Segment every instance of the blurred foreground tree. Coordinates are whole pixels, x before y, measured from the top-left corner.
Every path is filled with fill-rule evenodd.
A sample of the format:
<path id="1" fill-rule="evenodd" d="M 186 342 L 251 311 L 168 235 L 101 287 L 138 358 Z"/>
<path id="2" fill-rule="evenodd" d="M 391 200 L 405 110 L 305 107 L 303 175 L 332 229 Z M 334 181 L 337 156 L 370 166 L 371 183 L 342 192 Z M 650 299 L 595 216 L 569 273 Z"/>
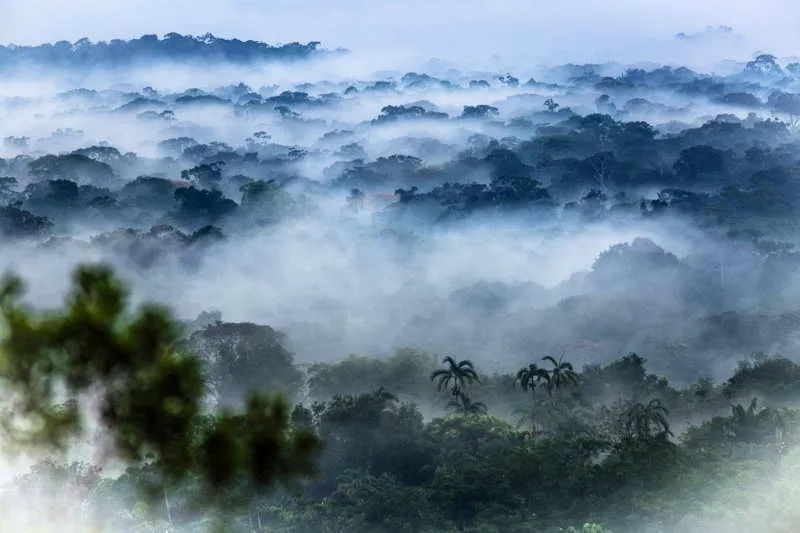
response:
<path id="1" fill-rule="evenodd" d="M 179 333 L 175 322 L 164 308 L 148 305 L 130 313 L 126 289 L 107 266 L 81 266 L 74 272 L 73 285 L 62 309 L 45 312 L 31 310 L 21 303 L 22 281 L 9 275 L 0 288 L 0 315 L 4 329 L 0 344 L 0 380 L 5 394 L 0 422 L 9 442 L 19 448 L 50 452 L 65 451 L 76 439 L 87 435 L 93 409 L 110 444 L 109 455 L 118 456 L 133 466 L 150 464 L 158 474 L 156 486 L 174 485 L 191 479 L 200 481 L 203 502 L 230 504 L 230 495 L 259 491 L 313 472 L 315 455 L 321 442 L 307 429 L 293 428 L 289 420 L 289 407 L 282 397 L 249 393 L 243 412 L 224 411 L 210 416 L 203 408 L 206 387 L 199 358 L 176 350 Z"/>

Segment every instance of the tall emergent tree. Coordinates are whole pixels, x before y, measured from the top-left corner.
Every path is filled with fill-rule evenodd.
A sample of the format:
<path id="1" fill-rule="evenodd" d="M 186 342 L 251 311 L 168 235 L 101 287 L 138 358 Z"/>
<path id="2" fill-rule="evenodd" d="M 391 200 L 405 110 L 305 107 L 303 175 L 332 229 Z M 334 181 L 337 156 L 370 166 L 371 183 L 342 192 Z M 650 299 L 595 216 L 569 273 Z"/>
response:
<path id="1" fill-rule="evenodd" d="M 459 392 L 463 390 L 464 386 L 475 382 L 480 383 L 480 378 L 475 370 L 472 362 L 468 360 L 464 360 L 456 362 L 452 357 L 448 356 L 443 359 L 444 369 L 440 369 L 433 372 L 430 377 L 431 381 L 436 381 L 438 390 L 440 391 L 449 387 L 453 396 L 457 396 Z"/>
<path id="2" fill-rule="evenodd" d="M 188 349 L 204 362 L 206 379 L 213 388 L 219 403 L 226 406 L 238 405 L 243 395 L 250 390 L 264 389 L 282 393 L 293 400 L 303 383 L 303 375 L 293 364 L 293 354 L 285 348 L 285 335 L 268 326 L 249 323 L 239 323 L 217 322 L 192 333 L 188 340 Z"/>
<path id="3" fill-rule="evenodd" d="M 519 382 L 523 390 L 533 393 L 538 385 L 542 383 L 549 384 L 550 377 L 549 373 L 544 369 L 539 367 L 535 363 L 531 363 L 526 367 L 524 367 L 517 372 L 515 382 Z"/>
<path id="4" fill-rule="evenodd" d="M 575 386 L 579 384 L 579 378 L 571 363 L 563 361 L 563 358 L 556 361 L 552 356 L 546 356 L 542 359 L 547 362 L 551 363 L 552 367 L 548 372 L 549 379 L 546 380 L 546 388 L 549 395 L 552 395 L 553 390 L 560 390 L 570 386 Z"/>
<path id="5" fill-rule="evenodd" d="M 570 386 L 575 386 L 579 384 L 579 378 L 572 364 L 568 362 L 564 362 L 563 359 L 557 360 L 550 356 L 546 356 L 541 359 L 550 363 L 552 367 L 549 370 L 532 363 L 517 372 L 516 379 L 520 384 L 523 390 L 528 391 L 535 392 L 536 387 L 543 384 L 549 396 L 554 392 Z"/>

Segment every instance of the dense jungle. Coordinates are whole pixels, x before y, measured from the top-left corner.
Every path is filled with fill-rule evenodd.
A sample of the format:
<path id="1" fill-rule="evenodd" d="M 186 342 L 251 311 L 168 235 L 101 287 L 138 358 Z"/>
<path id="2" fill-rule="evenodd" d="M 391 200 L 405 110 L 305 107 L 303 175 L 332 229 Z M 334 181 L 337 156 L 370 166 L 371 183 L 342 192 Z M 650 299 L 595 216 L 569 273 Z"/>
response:
<path id="1" fill-rule="evenodd" d="M 0 266 L 7 274 L 0 290 L 0 427 L 3 431 L 2 531 L 196 532 L 218 528 L 237 533 L 631 533 L 724 532 L 787 533 L 800 527 L 800 260 L 797 213 L 800 198 L 800 60 L 762 52 L 703 71 L 676 63 L 565 63 L 496 71 L 432 63 L 413 71 L 376 70 L 359 78 L 348 73 L 349 51 L 313 42 L 281 44 L 172 33 L 161 36 L 0 47 Z"/>

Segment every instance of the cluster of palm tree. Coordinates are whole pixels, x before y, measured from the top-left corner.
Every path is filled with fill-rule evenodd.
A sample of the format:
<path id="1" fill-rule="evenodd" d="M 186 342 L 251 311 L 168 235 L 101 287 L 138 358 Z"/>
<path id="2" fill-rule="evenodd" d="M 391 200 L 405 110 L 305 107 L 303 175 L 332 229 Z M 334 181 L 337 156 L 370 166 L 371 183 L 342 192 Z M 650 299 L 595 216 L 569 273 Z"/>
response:
<path id="1" fill-rule="evenodd" d="M 558 360 L 550 356 L 546 356 L 541 359 L 550 364 L 550 368 L 541 367 L 534 362 L 520 369 L 517 373 L 514 382 L 519 383 L 523 391 L 530 392 L 535 397 L 536 389 L 541 387 L 547 392 L 547 397 L 552 400 L 553 393 L 569 387 L 578 385 L 580 380 L 571 363 L 563 361 L 563 357 Z M 537 409 L 519 409 L 514 412 L 521 415 L 520 424 L 529 423 L 531 428 L 529 435 L 539 434 L 543 430 L 540 426 L 541 414 Z M 555 405 L 551 401 L 551 408 Z"/>
<path id="2" fill-rule="evenodd" d="M 459 414 L 485 414 L 489 411 L 485 403 L 473 401 L 466 392 L 466 388 L 476 383 L 481 385 L 481 379 L 470 360 L 459 361 L 449 356 L 443 359 L 444 367 L 433 372 L 430 377 L 431 381 L 436 382 L 438 391 L 449 391 L 453 398 L 447 403 L 447 408 Z M 669 412 L 659 399 L 653 399 L 646 403 L 636 403 L 629 406 L 620 417 L 623 439 L 645 441 L 655 439 L 668 439 L 672 434 L 668 420 Z M 535 395 L 537 390 L 543 389 L 552 402 L 553 395 L 565 389 L 579 385 L 580 379 L 572 364 L 563 360 L 548 356 L 541 358 L 548 365 L 542 366 L 532 363 L 518 371 L 515 378 L 515 383 L 519 383 L 522 389 Z M 758 411 L 755 402 L 747 410 L 738 405 L 734 410 L 734 419 L 741 423 L 736 424 L 738 432 L 744 433 L 755 428 L 773 427 L 775 415 L 767 410 Z M 533 432 L 538 432 L 534 426 Z"/>
<path id="3" fill-rule="evenodd" d="M 543 368 L 534 363 L 532 363 L 517 372 L 516 379 L 520 384 L 523 390 L 534 393 L 537 386 L 544 386 L 548 396 L 552 397 L 553 392 L 563 389 L 570 386 L 575 386 L 579 384 L 579 377 L 571 363 L 565 362 L 561 359 L 557 360 L 550 356 L 546 356 L 541 359 L 551 364 L 551 369 Z"/>
<path id="4" fill-rule="evenodd" d="M 474 383 L 480 384 L 481 380 L 471 361 L 467 360 L 456 361 L 453 357 L 448 356 L 443 359 L 444 368 L 434 371 L 429 378 L 437 384 L 437 390 L 442 391 L 447 389 L 454 398 L 447 404 L 447 408 L 463 414 L 478 414 L 488 412 L 487 406 L 482 402 L 473 402 L 464 389 Z M 550 398 L 554 392 L 579 384 L 579 378 L 571 363 L 546 356 L 542 360 L 551 364 L 551 368 L 547 369 L 532 363 L 518 372 L 516 378 L 524 390 L 534 392 L 538 386 L 543 386 Z"/>
<path id="5" fill-rule="evenodd" d="M 736 441 L 745 443 L 760 442 L 771 437 L 779 446 L 782 442 L 783 434 L 785 429 L 783 420 L 778 410 L 767 408 L 759 408 L 757 399 L 753 398 L 750 404 L 746 407 L 740 404 L 731 407 L 731 417 L 725 421 L 724 429 L 728 437 Z M 623 429 L 623 437 L 627 440 L 638 440 L 643 441 L 655 439 L 665 439 L 673 435 L 668 420 L 669 411 L 662 403 L 660 399 L 652 399 L 647 404 L 641 403 L 633 404 L 624 411 L 621 417 Z"/>
<path id="6" fill-rule="evenodd" d="M 452 356 L 448 356 L 443 359 L 445 368 L 434 371 L 431 375 L 431 381 L 437 381 L 437 390 L 442 391 L 448 388 L 454 399 L 447 403 L 447 408 L 461 414 L 484 414 L 488 412 L 487 406 L 482 402 L 473 402 L 465 391 L 465 387 L 474 383 L 481 383 L 480 378 L 475 370 L 472 362 L 468 360 L 456 361 Z"/>

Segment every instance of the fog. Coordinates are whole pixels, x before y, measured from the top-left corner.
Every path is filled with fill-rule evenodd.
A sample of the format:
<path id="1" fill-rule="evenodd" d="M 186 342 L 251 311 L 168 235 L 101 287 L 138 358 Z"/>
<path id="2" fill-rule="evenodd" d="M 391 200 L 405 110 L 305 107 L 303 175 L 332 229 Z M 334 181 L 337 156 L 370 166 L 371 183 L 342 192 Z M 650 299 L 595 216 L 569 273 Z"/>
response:
<path id="1" fill-rule="evenodd" d="M 499 4 L 490 0 L 385 2 L 358 0 L 336 3 L 314 0 L 261 2 L 248 0 L 227 0 L 222 2 L 177 0 L 168 3 L 144 0 L 121 3 L 71 0 L 66 8 L 56 0 L 35 0 L 8 3 L 0 28 L 5 41 L 22 45 L 64 39 L 72 41 L 88 36 L 97 40 L 134 37 L 147 33 L 214 33 L 222 36 L 255 39 L 270 42 L 317 40 L 328 46 L 349 48 L 372 58 L 435 57 L 486 64 L 494 55 L 520 66 L 520 61 L 581 62 L 614 60 L 623 62 L 676 60 L 684 64 L 720 59 L 719 50 L 724 49 L 726 57 L 741 57 L 759 49 L 778 54 L 793 54 L 800 43 L 793 24 L 800 16 L 800 8 L 792 0 L 767 0 L 756 4 L 715 0 L 701 2 L 658 0 L 643 3 L 632 0 L 613 0 L 601 3 L 573 0 L 552 4 L 519 0 Z M 704 51 L 669 44 L 678 32 L 693 34 L 721 25 L 732 26 L 745 41 L 710 38 Z M 69 17 L 48 16 L 67 8 Z"/>
<path id="2" fill-rule="evenodd" d="M 537 82 L 522 85 L 502 82 L 503 72 L 450 71 L 439 79 L 351 70 L 355 57 L 323 57 L 292 65 L 221 66 L 215 70 L 161 65 L 124 72 L 99 70 L 78 82 L 59 76 L 35 86 L 29 81 L 6 84 L 0 138 L 26 139 L 23 145 L 5 141 L 0 154 L 7 158 L 4 173 L 18 180 L 9 193 L 20 206 L 55 223 L 45 236 L 77 238 L 43 247 L 15 241 L 7 243 L 0 267 L 26 273 L 32 280 L 31 298 L 39 305 L 57 303 L 73 266 L 88 259 L 113 261 L 129 277 L 136 299 L 166 301 L 185 320 L 207 309 L 221 311 L 226 320 L 265 323 L 289 332 L 289 342 L 301 362 L 334 361 L 351 353 L 386 354 L 401 346 L 415 346 L 436 351 L 455 350 L 510 370 L 537 352 L 574 352 L 575 344 L 589 339 L 569 322 L 557 328 L 545 325 L 560 313 L 559 301 L 586 297 L 588 308 L 642 291 L 637 279 L 626 279 L 611 296 L 604 281 L 582 281 L 602 252 L 617 244 L 647 238 L 693 272 L 647 280 L 663 295 L 652 300 L 652 320 L 609 341 L 604 334 L 590 334 L 595 352 L 570 354 L 578 364 L 607 360 L 629 351 L 651 351 L 668 340 L 659 333 L 667 316 L 686 313 L 670 336 L 689 341 L 712 335 L 694 320 L 755 305 L 776 314 L 785 311 L 780 296 L 794 287 L 783 272 L 774 293 L 763 294 L 766 258 L 753 262 L 746 244 L 725 253 L 723 228 L 709 229 L 677 209 L 654 221 L 636 216 L 639 202 L 655 198 L 671 179 L 608 186 L 602 162 L 578 185 L 542 169 L 535 179 L 551 189 L 556 216 L 516 211 L 509 203 L 508 214 L 478 211 L 463 219 L 441 220 L 448 212 L 423 195 L 415 205 L 398 201 L 397 189 L 419 187 L 420 196 L 451 182 L 492 184 L 505 170 L 490 162 L 493 146 L 522 153 L 524 172 L 533 172 L 542 156 L 531 153 L 537 126 L 597 112 L 600 89 L 564 79 L 562 71 L 537 65 Z M 621 121 L 643 120 L 691 145 L 691 133 L 717 115 L 758 122 L 775 114 L 770 108 L 737 107 L 703 94 L 690 95 L 662 86 L 647 85 L 614 93 Z M 118 198 L 111 211 L 68 204 L 30 188 L 41 178 L 28 163 L 48 154 L 65 154 L 95 146 L 114 147 L 116 154 L 86 152 L 109 176 L 93 177 L 83 171 L 45 167 L 44 174 L 73 180 L 90 196 Z M 172 201 L 157 207 L 125 188 L 140 176 L 187 180 L 197 187 L 217 190 L 243 207 L 236 214 L 215 215 L 187 205 L 181 216 Z M 226 241 L 173 257 L 168 238 L 148 244 L 158 259 L 142 268 L 139 245 L 108 232 L 127 227 L 144 232 L 162 223 L 189 234 L 211 223 L 222 230 Z M 776 351 L 795 357 L 797 348 L 791 335 L 731 352 L 728 344 L 701 347 L 708 357 L 687 367 L 654 365 L 673 379 L 688 381 L 704 375 L 725 377 L 748 351 Z M 240 186 L 255 179 L 275 179 L 293 198 L 293 213 L 264 224 L 266 205 L 248 208 Z M 509 289 L 526 286 L 525 299 L 502 297 L 503 315 L 488 315 L 478 302 L 451 309 L 454 294 L 488 283 Z M 628 214 L 574 217 L 562 210 L 592 188 L 608 196 L 603 211 L 615 203 L 634 202 Z M 687 296 L 705 276 L 724 281 L 721 271 L 747 282 L 717 287 L 719 301 Z M 193 156 L 165 149 L 162 141 L 185 137 L 193 144 L 226 143 Z M 769 79 L 758 86 L 735 75 L 725 78 L 734 92 L 739 85 L 766 101 L 773 88 Z M 655 160 L 641 160 L 646 165 L 671 165 L 677 155 L 665 135 Z M 387 108 L 417 105 L 422 116 L 410 119 L 381 118 Z M 458 118 L 465 106 L 495 106 L 495 117 Z M 227 161 L 213 184 L 194 171 L 218 160 Z M 366 191 L 365 205 L 354 212 L 347 207 L 352 187 Z M 765 238 L 795 243 L 793 233 L 767 231 Z M 607 75 L 622 75 L 626 68 L 618 63 L 599 68 Z M 720 184 L 712 181 L 692 188 L 704 194 L 716 190 Z M 561 111 L 546 112 L 547 98 L 560 103 Z M 218 99 L 213 105 L 182 100 L 199 97 Z M 304 96 L 297 103 L 285 94 L 302 89 Z M 436 328 L 420 325 L 441 312 Z M 476 332 L 474 324 L 483 322 L 493 334 Z M 269 108 L 285 101 L 290 108 L 279 113 Z M 369 89 L 377 81 L 390 84 L 383 90 Z M 733 158 L 743 157 L 744 148 L 736 144 Z M 469 85 L 475 79 L 491 80 L 483 85 Z M 779 144 L 766 136 L 757 143 Z M 531 344 L 538 328 L 543 336 Z M 259 130 L 268 137 L 252 139 Z"/>
<path id="3" fill-rule="evenodd" d="M 734 526 L 758 533 L 796 531 L 797 466 L 800 329 L 799 187 L 800 39 L 792 23 L 800 18 L 800 5 L 787 0 L 732 4 L 723 1 L 493 2 L 483 0 L 388 3 L 355 1 L 112 2 L 35 0 L 4 6 L 0 36 L 17 46 L 59 41 L 133 39 L 124 45 L 147 53 L 128 65 L 109 43 L 68 43 L 61 59 L 15 61 L 12 46 L 0 91 L 0 271 L 18 273 L 26 280 L 28 302 L 37 310 L 61 305 L 78 264 L 109 263 L 130 288 L 132 304 L 163 303 L 185 327 L 187 347 L 197 349 L 216 324 L 232 325 L 239 343 L 249 322 L 276 329 L 259 331 L 253 344 L 285 349 L 287 361 L 239 370 L 214 366 L 221 356 L 207 353 L 213 403 L 238 405 L 252 383 L 312 408 L 314 429 L 329 440 L 317 481 L 266 497 L 237 518 L 238 531 L 425 533 L 496 531 L 548 533 L 589 521 L 607 524 L 617 533 L 728 532 Z M 207 527 L 187 502 L 192 489 L 173 487 L 149 507 L 132 495 L 136 469 L 122 477 L 94 440 L 84 438 L 65 459 L 106 466 L 104 472 L 39 470 L 19 478 L 39 456 L 9 462 L 0 504 L 11 510 L 32 499 L 40 510 L 0 524 L 1 531 L 109 530 L 193 531 Z M 429 374 L 446 354 L 474 364 L 483 380 L 466 388 L 492 421 L 468 417 L 481 412 L 458 387 L 438 394 Z M 342 395 L 367 395 L 380 386 L 414 406 L 386 406 L 364 427 L 341 422 Z M 523 396 L 518 371 L 546 356 L 568 360 L 576 372 L 572 389 L 548 375 Z M 277 48 L 273 60 L 240 60 L 252 51 L 232 38 L 277 43 L 322 41 L 322 52 Z M 437 449 L 490 466 L 457 479 Z M 446 501 L 454 493 L 457 502 L 403 516 L 398 502 Z M 661 401 L 672 423 L 657 433 L 659 403 L 644 424 L 630 419 Z M 497 459 L 514 456 L 532 473 L 505 486 L 518 468 Z M 146 45 L 138 36 L 173 32 L 217 37 L 165 37 Z M 562 484 L 538 465 L 553 463 L 568 471 Z M 515 426 L 521 408 L 533 418 Z"/>

